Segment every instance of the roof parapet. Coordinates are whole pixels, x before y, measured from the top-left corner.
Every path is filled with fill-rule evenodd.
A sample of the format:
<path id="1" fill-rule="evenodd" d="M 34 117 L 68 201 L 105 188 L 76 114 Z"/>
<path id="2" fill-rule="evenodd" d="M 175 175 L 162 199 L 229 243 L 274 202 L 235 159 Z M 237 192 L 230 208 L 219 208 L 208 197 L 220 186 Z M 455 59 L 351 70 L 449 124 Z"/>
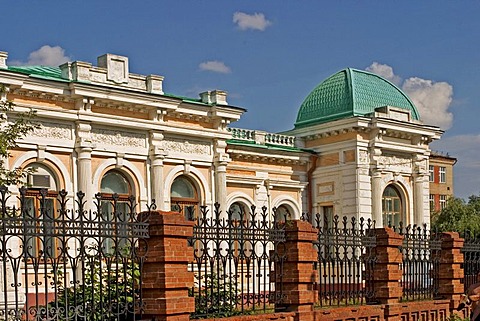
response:
<path id="1" fill-rule="evenodd" d="M 127 83 L 128 85 L 129 79 L 129 72 L 128 57 L 111 54 L 107 53 L 97 58 L 97 67 L 103 68 L 107 70 L 107 80 L 112 81 L 116 83 Z"/>
<path id="2" fill-rule="evenodd" d="M 201 99 L 203 103 L 210 104 L 224 105 L 228 105 L 227 98 L 227 93 L 226 91 L 218 90 L 212 90 L 214 91 L 209 91 L 203 92 L 199 94 Z"/>
<path id="3" fill-rule="evenodd" d="M 0 51 L 0 68 L 7 68 L 7 64 L 6 63 L 8 56 L 8 52 Z"/>
<path id="4" fill-rule="evenodd" d="M 164 94 L 163 89 L 163 83 L 164 77 L 157 75 L 150 75 L 146 76 L 130 73 L 129 68 L 128 57 L 111 54 L 107 53 L 97 58 L 97 62 L 98 66 L 92 66 L 91 63 L 79 61 L 65 63 L 59 66 L 61 70 L 62 78 L 68 80 L 73 81 L 86 82 L 114 86 L 120 86 L 135 90 L 145 91 L 154 94 Z"/>

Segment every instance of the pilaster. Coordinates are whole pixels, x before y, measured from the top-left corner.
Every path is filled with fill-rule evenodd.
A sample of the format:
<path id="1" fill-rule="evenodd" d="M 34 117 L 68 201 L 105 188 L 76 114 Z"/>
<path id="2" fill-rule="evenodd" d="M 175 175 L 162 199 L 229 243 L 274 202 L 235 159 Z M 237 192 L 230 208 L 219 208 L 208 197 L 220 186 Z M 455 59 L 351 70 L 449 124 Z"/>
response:
<path id="1" fill-rule="evenodd" d="M 372 186 L 372 191 L 371 195 L 372 199 L 372 219 L 379 223 L 381 225 L 383 225 L 382 210 L 382 196 L 383 192 L 381 188 L 382 180 L 382 173 L 378 171 L 374 171 L 371 176 Z"/>

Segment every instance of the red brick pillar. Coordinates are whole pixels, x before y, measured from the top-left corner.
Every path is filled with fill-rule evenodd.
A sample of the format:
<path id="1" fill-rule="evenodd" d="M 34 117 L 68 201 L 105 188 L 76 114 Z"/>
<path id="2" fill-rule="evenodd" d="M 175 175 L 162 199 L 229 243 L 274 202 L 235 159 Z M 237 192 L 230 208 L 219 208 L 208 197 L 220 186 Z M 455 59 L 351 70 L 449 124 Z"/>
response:
<path id="1" fill-rule="evenodd" d="M 464 291 L 464 287 L 460 280 L 464 277 L 464 270 L 460 267 L 464 260 L 463 254 L 461 252 L 464 243 L 464 239 L 459 237 L 458 232 L 442 232 L 441 245 L 440 263 L 439 272 L 439 294 L 442 298 L 450 300 L 450 308 L 453 309 L 459 304 L 460 296 Z"/>
<path id="2" fill-rule="evenodd" d="M 373 274 L 373 286 L 376 298 L 379 303 L 385 305 L 385 320 L 395 320 L 400 317 L 401 307 L 399 303 L 402 296 L 402 288 L 400 283 L 402 276 L 402 270 L 400 269 L 402 261 L 402 255 L 400 249 L 403 242 L 403 236 L 394 232 L 392 228 L 385 227 L 375 229 L 376 237 L 376 256 L 377 260 Z"/>
<path id="3" fill-rule="evenodd" d="M 188 297 L 188 289 L 193 287 L 194 281 L 193 273 L 187 271 L 188 263 L 193 259 L 193 248 L 188 246 L 187 238 L 193 235 L 193 222 L 187 221 L 180 213 L 154 211 L 150 213 L 149 224 L 150 238 L 146 239 L 148 247 L 143 272 L 143 298 L 145 306 L 143 319 L 186 321 L 189 320 L 189 314 L 195 310 L 194 297 Z"/>
<path id="4" fill-rule="evenodd" d="M 317 260 L 317 253 L 313 246 L 313 241 L 317 239 L 317 230 L 308 222 L 295 220 L 297 221 L 287 221 L 286 226 L 285 261 L 283 267 L 283 290 L 284 298 L 283 302 L 280 306 L 288 311 L 305 312 L 313 311 L 313 307 L 316 301 L 317 295 L 314 286 L 316 279 L 316 272 L 314 269 L 314 264 Z M 307 313 L 299 318 L 303 321 L 308 320 L 313 317 L 313 313 Z M 299 316 L 297 313 L 296 319 L 298 320 Z"/>

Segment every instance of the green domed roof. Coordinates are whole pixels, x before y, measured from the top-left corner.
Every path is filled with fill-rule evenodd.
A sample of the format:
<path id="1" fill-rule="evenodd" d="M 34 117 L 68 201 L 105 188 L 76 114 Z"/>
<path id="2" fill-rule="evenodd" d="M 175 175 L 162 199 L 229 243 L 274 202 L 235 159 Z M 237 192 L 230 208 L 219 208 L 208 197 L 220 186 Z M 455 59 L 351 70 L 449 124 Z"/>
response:
<path id="1" fill-rule="evenodd" d="M 409 110 L 413 119 L 419 120 L 419 114 L 415 106 L 405 93 L 389 81 L 375 74 L 360 70 L 348 68 L 336 73 L 325 80 L 316 87 L 306 98 L 302 104 L 298 113 L 295 128 L 299 128 L 349 117 L 366 115 L 374 112 L 376 108 L 386 106 L 398 107 Z"/>

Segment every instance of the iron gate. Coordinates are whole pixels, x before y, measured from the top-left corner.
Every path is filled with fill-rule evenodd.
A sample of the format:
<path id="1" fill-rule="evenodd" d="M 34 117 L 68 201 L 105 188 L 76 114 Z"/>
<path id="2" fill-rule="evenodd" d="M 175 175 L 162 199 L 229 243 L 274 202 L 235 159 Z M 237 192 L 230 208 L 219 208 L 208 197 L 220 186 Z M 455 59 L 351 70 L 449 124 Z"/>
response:
<path id="1" fill-rule="evenodd" d="M 0 242 L 0 320 L 93 320 L 97 321 L 110 320 L 133 320 L 141 315 L 142 307 L 142 267 L 146 251 L 145 242 L 138 243 L 143 239 L 148 237 L 148 222 L 137 220 L 135 198 L 131 197 L 125 202 L 120 202 L 117 194 L 105 201 L 100 194 L 95 195 L 94 209 L 86 210 L 86 201 L 82 192 L 78 192 L 74 200 L 63 190 L 56 195 L 51 195 L 45 190 L 33 191 L 21 187 L 17 201 L 9 192 L 6 186 L 0 186 L 1 237 Z"/>

